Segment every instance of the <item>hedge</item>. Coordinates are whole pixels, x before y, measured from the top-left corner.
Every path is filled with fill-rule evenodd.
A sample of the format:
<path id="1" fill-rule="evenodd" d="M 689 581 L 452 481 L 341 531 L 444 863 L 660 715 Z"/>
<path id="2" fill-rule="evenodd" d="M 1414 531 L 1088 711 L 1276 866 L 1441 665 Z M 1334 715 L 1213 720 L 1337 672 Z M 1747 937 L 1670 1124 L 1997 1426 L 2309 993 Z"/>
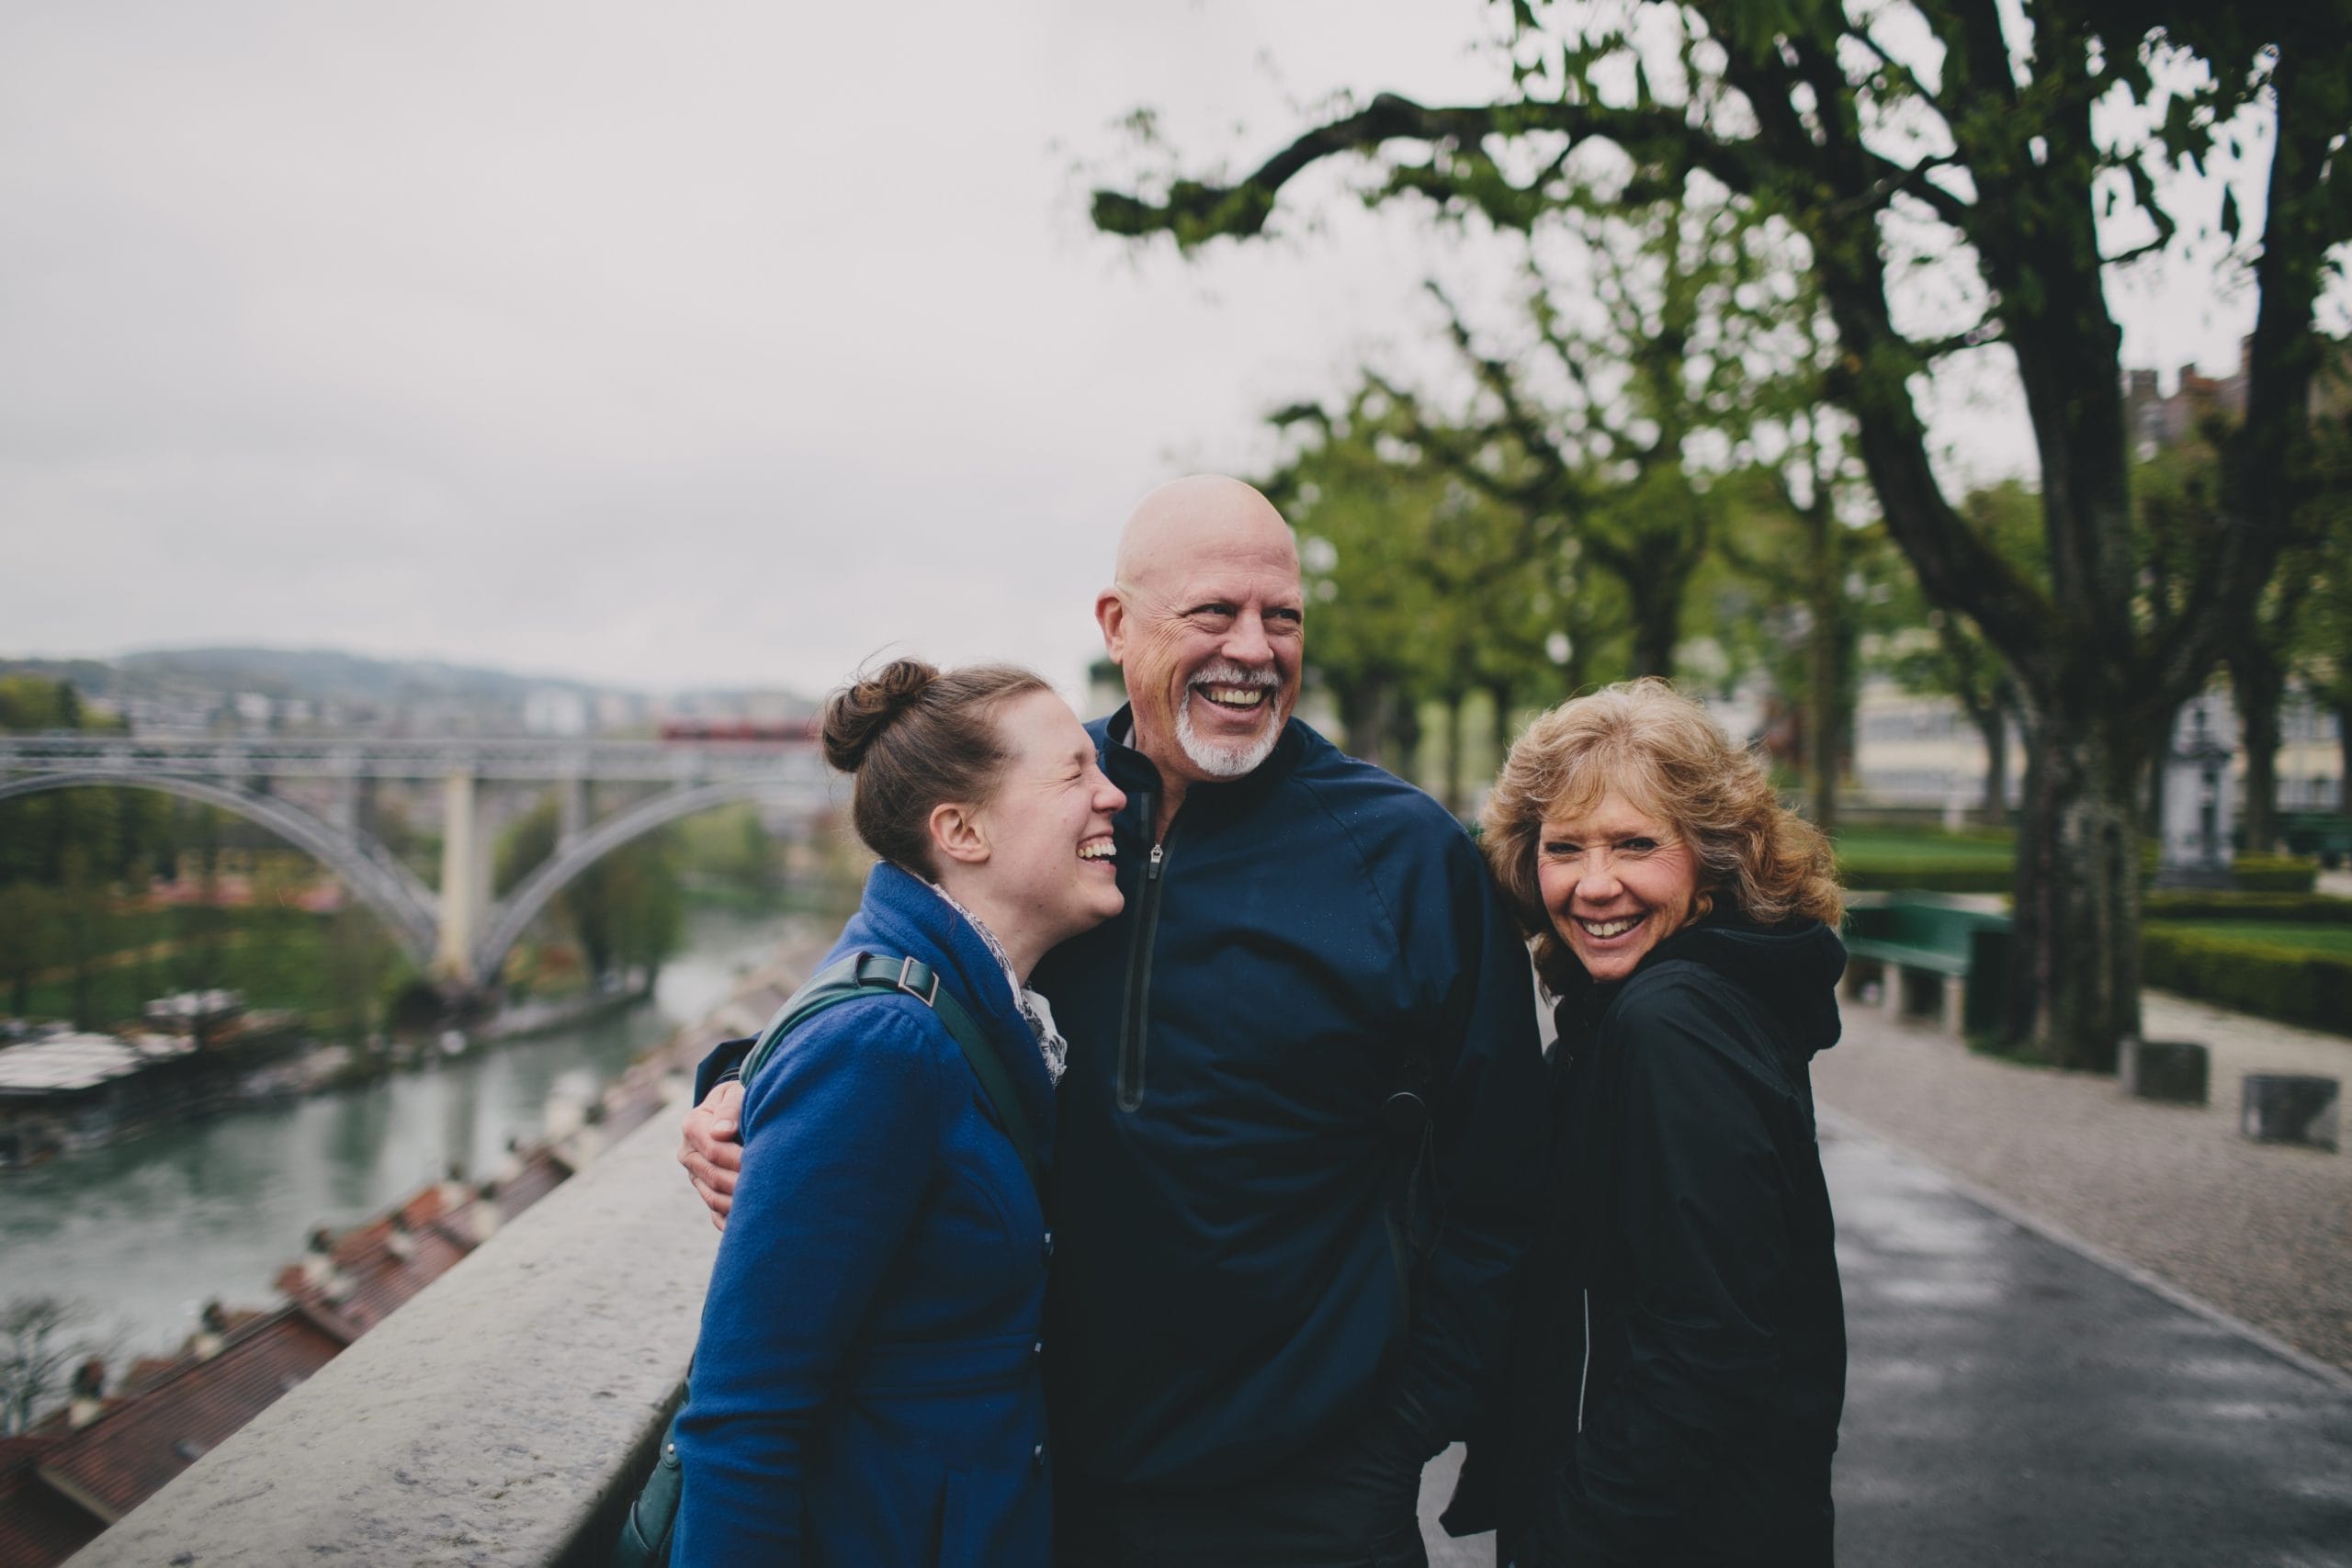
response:
<path id="1" fill-rule="evenodd" d="M 2241 854 L 2233 861 L 2233 875 L 2237 891 L 2287 894 L 2311 894 L 2315 887 L 2318 866 L 2315 861 L 2282 856 Z"/>
<path id="2" fill-rule="evenodd" d="M 2281 948 L 2249 940 L 2211 935 L 2153 923 L 2143 926 L 2143 979 L 2146 985 L 2277 1021 L 2339 1032 L 2352 1032 L 2352 958 Z"/>
<path id="3" fill-rule="evenodd" d="M 1838 870 L 1841 885 L 1851 891 L 1915 891 L 1952 893 L 2013 893 L 2016 875 L 2013 863 L 1955 856 L 1866 857 L 1851 862 L 1840 860 Z M 2291 900 L 2295 895 L 2312 897 L 2317 871 L 2314 863 L 2283 858 L 2242 856 L 2233 863 L 2234 889 L 2153 889 L 2154 858 L 2143 861 L 2143 873 L 2152 914 L 2157 898 L 2179 897 L 2200 901 L 2182 908 L 2181 915 L 2242 914 L 2249 918 L 2304 919 L 2343 917 L 2272 914 L 2257 906 L 2234 902 L 2250 895 Z M 2342 905 L 2352 901 L 2319 898 L 2320 903 Z"/>
<path id="4" fill-rule="evenodd" d="M 1914 891 L 1952 893 L 2010 893 L 2016 877 L 2013 864 L 1970 858 L 1871 859 L 1858 864 L 1840 862 L 1837 872 L 1842 886 L 1852 891 Z"/>
<path id="5" fill-rule="evenodd" d="M 2143 916 L 2151 920 L 2239 919 L 2301 922 L 2322 924 L 2352 922 L 2352 898 L 2311 893 L 2281 893 L 2175 888 L 2147 890 L 2143 898 Z"/>

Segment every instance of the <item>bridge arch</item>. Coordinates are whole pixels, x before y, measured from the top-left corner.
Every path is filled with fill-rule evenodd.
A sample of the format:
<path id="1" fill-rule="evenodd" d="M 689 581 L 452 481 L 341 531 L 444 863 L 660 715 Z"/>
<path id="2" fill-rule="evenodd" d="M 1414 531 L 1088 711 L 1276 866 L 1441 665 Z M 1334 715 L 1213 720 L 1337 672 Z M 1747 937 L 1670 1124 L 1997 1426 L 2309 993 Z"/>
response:
<path id="1" fill-rule="evenodd" d="M 94 787 L 149 789 L 217 807 L 260 825 L 319 860 L 356 897 L 381 917 L 405 952 L 422 967 L 432 960 L 437 927 L 433 895 L 410 870 L 373 845 L 366 844 L 303 809 L 277 797 L 200 780 L 169 775 L 90 771 L 0 780 L 0 800 L 65 788 Z"/>
<path id="2" fill-rule="evenodd" d="M 622 846 L 673 821 L 723 805 L 763 800 L 797 806 L 812 812 L 818 805 L 802 781 L 770 778 L 732 780 L 680 787 L 635 804 L 601 821 L 564 844 L 517 884 L 492 912 L 483 935 L 474 949 L 472 972 L 484 986 L 493 982 L 508 951 L 553 898 L 594 864 Z"/>

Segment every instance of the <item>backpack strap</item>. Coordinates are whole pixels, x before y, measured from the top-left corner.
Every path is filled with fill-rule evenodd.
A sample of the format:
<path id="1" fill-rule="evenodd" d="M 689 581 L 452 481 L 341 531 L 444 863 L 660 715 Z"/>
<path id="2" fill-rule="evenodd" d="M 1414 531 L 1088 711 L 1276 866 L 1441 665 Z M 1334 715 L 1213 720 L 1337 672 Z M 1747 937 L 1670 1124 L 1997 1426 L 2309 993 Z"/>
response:
<path id="1" fill-rule="evenodd" d="M 742 1062 L 740 1077 L 747 1086 L 787 1032 L 805 1021 L 834 1007 L 867 995 L 908 994 L 932 1009 L 960 1049 L 1043 1202 L 1046 1188 L 1033 1128 L 1013 1089 L 1012 1080 L 989 1037 L 931 966 L 914 958 L 860 953 L 845 956 L 811 977 L 783 1006 Z"/>

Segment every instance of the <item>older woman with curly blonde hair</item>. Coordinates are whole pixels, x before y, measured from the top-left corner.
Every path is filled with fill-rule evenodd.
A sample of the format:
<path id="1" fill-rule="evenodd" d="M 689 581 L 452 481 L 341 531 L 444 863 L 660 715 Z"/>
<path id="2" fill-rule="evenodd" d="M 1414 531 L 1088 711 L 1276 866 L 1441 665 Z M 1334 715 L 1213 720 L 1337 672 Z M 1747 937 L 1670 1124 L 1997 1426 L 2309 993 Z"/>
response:
<path id="1" fill-rule="evenodd" d="M 1841 900 L 1826 840 L 1780 804 L 1758 761 L 1734 744 L 1700 705 L 1647 678 L 1573 700 L 1536 719 L 1515 743 L 1484 813 L 1484 842 L 1495 874 L 1532 939 L 1539 975 L 1557 1004 L 1546 1223 L 1522 1272 L 1510 1359 L 1446 1521 L 1458 1534 L 1495 1527 L 1503 1564 L 1829 1564 L 1834 1557 L 1829 1475 L 1843 1394 L 1845 1344 L 1832 1220 L 1815 1142 L 1809 1058 L 1838 1040 Z"/>

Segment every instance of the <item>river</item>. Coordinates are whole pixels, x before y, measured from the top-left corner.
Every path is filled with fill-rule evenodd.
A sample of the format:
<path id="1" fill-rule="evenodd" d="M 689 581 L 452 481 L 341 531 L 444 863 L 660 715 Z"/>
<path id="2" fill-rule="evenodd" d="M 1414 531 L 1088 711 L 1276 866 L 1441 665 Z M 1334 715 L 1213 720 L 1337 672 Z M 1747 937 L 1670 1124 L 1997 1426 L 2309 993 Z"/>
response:
<path id="1" fill-rule="evenodd" d="M 650 999 L 594 1020 L 344 1090 L 228 1111 L 15 1173 L 0 1173 L 0 1302 L 39 1292 L 86 1305 L 95 1337 L 109 1340 L 109 1367 L 176 1348 L 208 1299 L 257 1307 L 276 1300 L 271 1281 L 316 1225 L 347 1226 L 440 1178 L 454 1160 L 476 1175 L 495 1168 L 510 1136 L 538 1137 L 551 1090 L 585 1100 L 634 1056 L 721 1001 L 745 969 L 773 958 L 788 930 L 786 919 L 697 909 L 690 916 L 686 949 L 664 966 Z"/>

